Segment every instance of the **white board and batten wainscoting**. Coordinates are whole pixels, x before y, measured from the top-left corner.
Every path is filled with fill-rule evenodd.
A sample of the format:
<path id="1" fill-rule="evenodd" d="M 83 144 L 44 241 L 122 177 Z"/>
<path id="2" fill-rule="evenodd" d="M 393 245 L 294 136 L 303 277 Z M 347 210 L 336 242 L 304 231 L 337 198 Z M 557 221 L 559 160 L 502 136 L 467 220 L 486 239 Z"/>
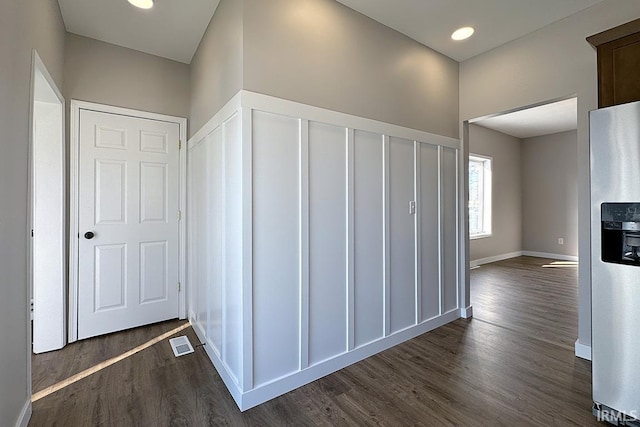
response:
<path id="1" fill-rule="evenodd" d="M 208 354 L 241 410 L 247 409 L 399 343 L 461 317 L 460 250 L 458 169 L 461 151 L 457 140 L 241 90 L 188 142 L 188 295 L 189 317 Z"/>

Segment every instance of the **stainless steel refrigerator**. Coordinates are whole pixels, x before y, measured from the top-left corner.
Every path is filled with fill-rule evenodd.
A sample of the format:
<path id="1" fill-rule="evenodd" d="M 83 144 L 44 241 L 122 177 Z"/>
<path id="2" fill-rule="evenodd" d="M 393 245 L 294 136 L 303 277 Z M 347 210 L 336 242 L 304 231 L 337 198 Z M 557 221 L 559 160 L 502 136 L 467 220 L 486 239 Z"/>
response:
<path id="1" fill-rule="evenodd" d="M 590 116 L 591 177 L 592 309 L 592 359 L 594 414 L 602 420 L 621 425 L 639 425 L 640 413 L 640 101 L 591 111 Z"/>

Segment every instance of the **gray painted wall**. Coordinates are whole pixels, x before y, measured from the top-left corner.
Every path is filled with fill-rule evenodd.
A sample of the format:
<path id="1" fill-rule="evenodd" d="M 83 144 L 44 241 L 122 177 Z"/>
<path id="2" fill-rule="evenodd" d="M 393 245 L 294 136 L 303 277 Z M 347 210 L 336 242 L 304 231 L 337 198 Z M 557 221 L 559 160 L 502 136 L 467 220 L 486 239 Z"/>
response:
<path id="1" fill-rule="evenodd" d="M 586 345 L 591 345 L 590 259 L 589 140 L 588 111 L 597 108 L 597 84 L 596 55 L 594 49 L 585 41 L 586 37 L 640 17 L 640 3 L 636 0 L 606 0 L 588 9 L 552 24 L 538 31 L 473 58 L 462 63 L 460 69 L 460 119 L 465 120 L 514 109 L 574 94 L 578 96 L 578 178 L 579 242 L 579 343 Z"/>
<path id="2" fill-rule="evenodd" d="M 474 261 L 524 251 L 574 256 L 578 256 L 577 163 L 577 131 L 570 131 L 533 138 L 520 139 L 483 127 L 471 124 L 469 128 L 469 150 L 471 154 L 478 154 L 493 157 L 493 228 L 491 237 L 470 240 L 470 260 Z M 558 237 L 564 238 L 564 245 L 558 245 Z"/>
<path id="3" fill-rule="evenodd" d="M 190 72 L 191 85 L 190 90 L 190 134 L 194 134 L 227 102 L 242 88 L 243 68 L 242 39 L 242 20 L 243 0 L 221 0 L 191 63 Z"/>
<path id="4" fill-rule="evenodd" d="M 522 139 L 521 146 L 522 188 L 522 232 L 523 250 L 528 251 L 578 256 L 578 222 L 577 161 L 577 131 L 570 131 L 533 138 Z M 558 245 L 558 237 L 564 238 L 564 245 Z"/>
<path id="5" fill-rule="evenodd" d="M 452 137 L 458 138 L 458 63 L 367 17 L 333 0 L 244 0 L 244 74 L 243 85 L 245 89 L 312 105 Z"/>
<path id="6" fill-rule="evenodd" d="M 222 0 L 192 62 L 191 79 L 191 134 L 195 133 L 211 117 L 239 90 L 243 89 L 447 136 L 458 138 L 458 63 L 359 13 L 331 0 Z"/>
<path id="7" fill-rule="evenodd" d="M 11 0 L 2 2 L 0 8 L 0 101 L 0 197 L 2 204 L 0 219 L 0 287 L 2 294 L 0 301 L 0 404 L 0 426 L 13 426 L 30 397 L 30 333 L 28 315 L 27 256 L 27 190 L 29 135 L 29 112 L 31 49 L 36 48 L 48 69 L 61 88 L 63 83 L 64 28 L 57 2 L 53 0 Z"/>
<path id="8" fill-rule="evenodd" d="M 64 69 L 65 77 L 64 94 L 67 100 L 75 99 L 183 117 L 189 117 L 189 65 L 88 38 L 68 33 L 66 37 L 65 62 Z"/>
<path id="9" fill-rule="evenodd" d="M 470 240 L 470 260 L 477 260 L 522 251 L 521 170 L 520 166 L 521 152 L 520 139 L 483 127 L 471 124 L 469 128 L 469 154 L 478 154 L 492 157 L 492 236 Z"/>
<path id="10" fill-rule="evenodd" d="M 59 89 L 62 90 L 64 79 L 64 62 L 65 36 L 66 32 L 57 0 L 30 0 L 25 2 L 27 7 L 30 23 L 27 29 L 27 36 L 29 48 L 35 48 L 52 77 L 56 82 Z"/>

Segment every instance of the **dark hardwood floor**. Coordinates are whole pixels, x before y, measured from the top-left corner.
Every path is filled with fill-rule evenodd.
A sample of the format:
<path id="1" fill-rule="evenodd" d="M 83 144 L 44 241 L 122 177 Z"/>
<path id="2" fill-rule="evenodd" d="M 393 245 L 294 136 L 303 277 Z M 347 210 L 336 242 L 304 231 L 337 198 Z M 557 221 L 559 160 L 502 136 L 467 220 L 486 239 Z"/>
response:
<path id="1" fill-rule="evenodd" d="M 191 355 L 175 358 L 166 340 L 34 402 L 30 426 L 203 426 L 227 425 L 270 426 L 341 425 L 428 426 L 451 425 L 469 426 L 554 425 L 599 425 L 591 414 L 590 363 L 574 357 L 572 343 L 576 336 L 576 268 L 541 268 L 545 260 L 523 257 L 484 266 L 472 272 L 472 300 L 476 317 L 472 320 L 459 320 L 358 363 L 243 413 L 238 410 L 218 375 L 200 347 Z M 75 343 L 60 351 L 33 357 L 34 393 L 183 324 L 172 321 Z M 179 334 L 187 333 L 192 343 L 199 342 L 190 327 Z"/>
<path id="2" fill-rule="evenodd" d="M 471 276 L 472 288 L 471 299 L 475 318 L 516 331 L 521 334 L 566 347 L 572 351 L 577 337 L 578 321 L 577 266 L 548 259 L 523 256 L 481 266 L 473 270 Z"/>

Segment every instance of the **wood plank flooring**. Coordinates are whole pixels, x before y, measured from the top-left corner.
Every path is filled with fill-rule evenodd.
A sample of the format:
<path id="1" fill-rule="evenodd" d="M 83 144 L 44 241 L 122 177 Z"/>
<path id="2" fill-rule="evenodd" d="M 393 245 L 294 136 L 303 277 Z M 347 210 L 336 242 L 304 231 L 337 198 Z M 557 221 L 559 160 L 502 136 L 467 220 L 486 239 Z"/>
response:
<path id="1" fill-rule="evenodd" d="M 200 347 L 191 355 L 175 358 L 166 340 L 34 402 L 30 426 L 267 426 L 346 425 L 415 426 L 600 425 L 591 414 L 590 362 L 575 358 L 568 345 L 576 336 L 576 269 L 541 269 L 544 260 L 524 257 L 481 267 L 472 271 L 472 298 L 476 319 L 459 320 L 367 359 L 243 413 L 238 410 L 218 375 Z M 177 320 L 74 343 L 60 351 L 33 357 L 33 380 L 35 392 L 132 348 L 182 324 Z M 187 334 L 193 343 L 199 342 L 190 327 L 179 334 Z"/>
<path id="2" fill-rule="evenodd" d="M 542 267 L 540 266 L 564 265 L 553 260 L 533 257 L 518 257 L 482 266 L 472 271 L 472 287 L 471 300 L 475 318 L 508 328 L 520 333 L 553 343 L 560 344 L 573 351 L 577 337 L 578 319 L 577 266 L 557 267 Z"/>

